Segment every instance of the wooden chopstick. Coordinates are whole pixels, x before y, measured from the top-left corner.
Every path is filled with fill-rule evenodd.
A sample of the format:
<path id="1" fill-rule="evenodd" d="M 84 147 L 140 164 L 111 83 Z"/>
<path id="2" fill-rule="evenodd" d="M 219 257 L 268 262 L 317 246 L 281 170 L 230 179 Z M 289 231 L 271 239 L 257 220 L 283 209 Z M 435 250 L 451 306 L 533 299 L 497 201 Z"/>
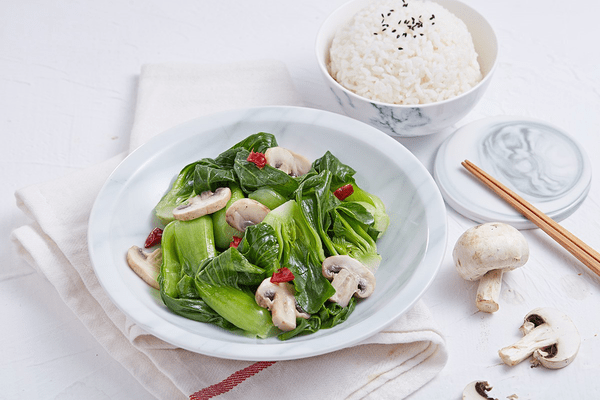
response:
<path id="1" fill-rule="evenodd" d="M 559 224 L 497 180 L 467 159 L 460 164 L 470 172 L 495 193 L 551 237 L 600 277 L 600 254 L 571 233 Z"/>

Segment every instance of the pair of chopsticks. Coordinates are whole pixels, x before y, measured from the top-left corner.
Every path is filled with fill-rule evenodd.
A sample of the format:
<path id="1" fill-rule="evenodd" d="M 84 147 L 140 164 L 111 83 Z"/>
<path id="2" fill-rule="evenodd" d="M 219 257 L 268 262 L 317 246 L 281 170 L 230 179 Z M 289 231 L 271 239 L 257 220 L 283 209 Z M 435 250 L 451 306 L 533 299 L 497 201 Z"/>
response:
<path id="1" fill-rule="evenodd" d="M 535 224 L 596 274 L 600 277 L 600 254 L 571 233 L 538 209 L 484 171 L 468 160 L 466 160 L 460 164 L 464 167 L 501 198 Z"/>

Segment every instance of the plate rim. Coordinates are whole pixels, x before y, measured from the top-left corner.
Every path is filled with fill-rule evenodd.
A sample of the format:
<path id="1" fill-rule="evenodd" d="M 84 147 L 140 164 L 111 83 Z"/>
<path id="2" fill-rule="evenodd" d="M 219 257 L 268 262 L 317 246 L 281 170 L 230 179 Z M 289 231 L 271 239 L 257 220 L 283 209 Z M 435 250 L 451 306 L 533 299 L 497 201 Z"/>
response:
<path id="1" fill-rule="evenodd" d="M 224 111 L 199 117 L 174 126 L 153 137 L 122 160 L 112 172 L 98 193 L 93 205 L 88 222 L 87 239 L 90 260 L 98 281 L 112 303 L 124 314 L 146 331 L 170 344 L 193 352 L 224 359 L 255 361 L 275 361 L 299 359 L 328 353 L 352 346 L 374 335 L 384 329 L 408 311 L 423 295 L 437 275 L 445 255 L 447 240 L 447 212 L 442 195 L 432 176 L 418 159 L 400 143 L 381 131 L 364 123 L 346 116 L 328 111 L 296 106 L 262 106 Z M 429 264 L 428 268 L 431 273 L 428 277 L 419 277 L 413 272 L 402 287 L 404 291 L 409 285 L 416 293 L 411 301 L 404 303 L 402 309 L 392 309 L 391 304 L 387 304 L 380 310 L 367 318 L 369 329 L 364 329 L 360 322 L 344 329 L 349 334 L 353 334 L 352 338 L 341 342 L 332 342 L 331 336 L 319 338 L 323 345 L 317 346 L 305 346 L 306 342 L 282 341 L 272 344 L 258 342 L 254 344 L 223 342 L 199 336 L 199 343 L 190 343 L 180 338 L 181 333 L 184 337 L 191 334 L 180 327 L 169 324 L 169 333 L 146 322 L 147 315 L 132 315 L 131 310 L 140 304 L 124 305 L 114 297 L 113 288 L 108 286 L 98 260 L 98 251 L 107 246 L 98 249 L 96 229 L 104 218 L 99 213 L 101 203 L 115 185 L 125 185 L 115 180 L 123 169 L 135 162 L 154 146 L 172 135 L 194 136 L 202 133 L 187 133 L 186 131 L 206 120 L 237 116 L 241 116 L 246 113 L 269 112 L 279 112 L 283 118 L 293 112 L 294 117 L 303 116 L 313 116 L 313 120 L 306 120 L 301 122 L 314 122 L 319 118 L 326 118 L 330 125 L 334 125 L 337 121 L 354 125 L 367 133 L 358 135 L 352 131 L 352 136 L 364 139 L 375 135 L 386 144 L 388 151 L 399 152 L 412 160 L 424 180 L 428 182 L 427 188 L 435 189 L 430 191 L 430 201 L 437 206 L 430 211 L 436 214 L 438 237 L 433 240 L 431 225 L 427 231 L 427 239 L 426 250 L 415 271 L 424 264 Z M 214 346 L 218 351 L 208 351 L 204 349 L 206 342 Z M 381 317 L 385 310 L 393 312 L 393 317 Z M 111 258 L 107 264 L 114 264 Z"/>

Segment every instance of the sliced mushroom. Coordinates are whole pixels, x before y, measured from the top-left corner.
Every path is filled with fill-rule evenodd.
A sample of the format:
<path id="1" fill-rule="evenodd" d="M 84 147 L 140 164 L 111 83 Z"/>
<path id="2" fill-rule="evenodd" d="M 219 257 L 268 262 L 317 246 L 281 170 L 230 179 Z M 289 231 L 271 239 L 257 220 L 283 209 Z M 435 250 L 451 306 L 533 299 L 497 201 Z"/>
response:
<path id="1" fill-rule="evenodd" d="M 360 298 L 365 298 L 370 296 L 374 292 L 376 280 L 374 274 L 359 261 L 347 255 L 331 256 L 325 259 L 322 265 L 322 274 L 328 279 L 332 280 L 332 285 L 337 292 L 329 298 L 330 301 L 338 303 L 341 307 L 346 307 L 353 295 Z"/>
<path id="2" fill-rule="evenodd" d="M 211 214 L 225 207 L 231 196 L 231 190 L 227 187 L 222 187 L 215 190 L 215 192 L 209 191 L 205 191 L 198 195 L 191 198 L 185 203 L 177 207 L 173 211 L 173 217 L 178 220 L 185 221 L 196 219 L 208 214 Z"/>
<path id="3" fill-rule="evenodd" d="M 282 331 L 289 331 L 296 328 L 296 317 L 308 319 L 311 315 L 300 311 L 294 296 L 294 286 L 288 282 L 276 283 L 272 283 L 268 277 L 259 286 L 255 294 L 255 298 L 258 305 L 271 311 L 273 324 Z"/>
<path id="4" fill-rule="evenodd" d="M 248 198 L 244 198 L 236 201 L 226 210 L 226 222 L 231 226 L 239 231 L 244 232 L 248 226 L 255 225 L 261 222 L 270 211 L 270 209 L 259 202 Z"/>
<path id="5" fill-rule="evenodd" d="M 128 251 L 126 257 L 127 263 L 134 272 L 148 284 L 154 288 L 159 290 L 159 285 L 156 279 L 159 273 L 162 260 L 162 253 L 160 248 L 157 249 L 150 253 L 146 253 L 139 246 L 132 246 Z"/>
<path id="6" fill-rule="evenodd" d="M 487 394 L 492 388 L 487 381 L 473 381 L 466 386 L 463 392 L 463 400 L 499 400 L 489 397 Z"/>
<path id="7" fill-rule="evenodd" d="M 536 365 L 540 364 L 547 368 L 554 369 L 563 368 L 572 362 L 578 352 L 580 344 L 580 336 L 577 329 L 569 317 L 560 311 L 552 308 L 538 308 L 527 314 L 520 329 L 524 336 L 517 342 L 500 350 L 499 355 L 503 362 L 512 367 L 532 355 L 534 359 L 533 364 Z"/>
<path id="8" fill-rule="evenodd" d="M 295 162 L 295 167 L 290 174 L 293 176 L 300 176 L 304 175 L 310 171 L 312 164 L 307 158 L 301 155 L 290 150 L 287 150 L 293 155 Z"/>
<path id="9" fill-rule="evenodd" d="M 486 223 L 471 228 L 464 232 L 458 240 L 453 250 L 453 257 L 457 271 L 464 279 L 472 281 L 479 279 L 479 283 L 476 300 L 476 305 L 479 310 L 490 313 L 497 311 L 499 307 L 498 302 L 501 286 L 503 273 L 522 266 L 526 263 L 529 257 L 529 249 L 527 241 L 521 233 L 512 226 L 502 223 Z"/>
<path id="10" fill-rule="evenodd" d="M 301 176 L 309 172 L 312 165 L 308 159 L 301 155 L 282 147 L 271 147 L 265 153 L 265 157 L 269 165 L 282 171 L 289 175 L 296 177 L 297 176 Z"/>
<path id="11" fill-rule="evenodd" d="M 295 164 L 294 156 L 287 149 L 280 147 L 272 147 L 267 149 L 265 153 L 267 164 L 284 172 L 287 174 L 290 174 Z"/>

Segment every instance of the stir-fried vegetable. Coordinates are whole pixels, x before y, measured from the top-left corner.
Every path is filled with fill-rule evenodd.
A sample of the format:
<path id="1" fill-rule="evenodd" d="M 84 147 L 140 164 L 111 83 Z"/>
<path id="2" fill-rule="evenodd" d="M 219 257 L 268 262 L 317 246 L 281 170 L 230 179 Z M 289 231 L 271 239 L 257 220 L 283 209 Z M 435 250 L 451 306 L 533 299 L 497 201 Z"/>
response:
<path id="1" fill-rule="evenodd" d="M 197 321 L 210 323 L 231 331 L 262 338 L 277 334 L 282 340 L 332 327 L 346 320 L 358 302 L 353 296 L 345 308 L 329 300 L 337 291 L 322 271 L 322 263 L 329 256 L 347 255 L 359 261 L 374 273 L 382 258 L 377 251 L 376 241 L 387 229 L 389 221 L 384 205 L 378 197 L 360 188 L 354 180 L 355 171 L 328 152 L 312 163 L 310 171 L 302 176 L 293 176 L 265 162 L 264 152 L 278 145 L 272 134 L 262 132 L 248 137 L 214 158 L 205 158 L 184 167 L 169 190 L 155 207 L 155 214 L 164 225 L 161 242 L 162 262 L 158 279 L 161 297 L 167 307 L 175 313 Z M 255 299 L 255 292 L 261 282 L 272 277 L 272 284 L 292 285 L 297 314 L 296 322 L 284 333 L 275 327 L 270 311 L 260 306 Z M 224 209 L 189 221 L 173 220 L 173 210 L 184 205 L 190 198 L 207 191 L 214 191 L 222 187 L 229 187 L 232 195 Z M 245 197 L 257 201 L 270 210 L 260 223 L 243 228 L 234 229 L 227 223 L 226 212 L 233 203 Z"/>

